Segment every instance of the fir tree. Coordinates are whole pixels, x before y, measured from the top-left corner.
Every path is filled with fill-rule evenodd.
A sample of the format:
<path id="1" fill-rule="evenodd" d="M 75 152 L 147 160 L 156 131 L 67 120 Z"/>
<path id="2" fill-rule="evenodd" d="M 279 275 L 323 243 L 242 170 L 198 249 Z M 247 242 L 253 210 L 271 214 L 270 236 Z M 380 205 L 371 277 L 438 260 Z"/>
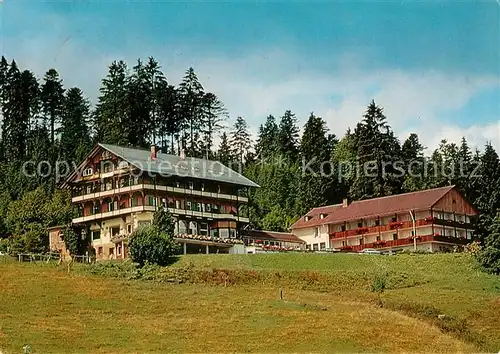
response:
<path id="1" fill-rule="evenodd" d="M 197 156 L 201 155 L 201 150 L 196 141 L 195 133 L 200 130 L 202 122 L 201 117 L 202 105 L 204 93 L 203 87 L 199 81 L 194 69 L 191 67 L 186 72 L 182 82 L 179 86 L 179 90 L 181 102 L 180 110 L 181 118 L 181 128 L 183 132 L 183 142 L 191 156 Z"/>
<path id="2" fill-rule="evenodd" d="M 217 159 L 222 163 L 227 166 L 230 162 L 232 158 L 231 153 L 231 148 L 229 144 L 229 140 L 227 135 L 224 131 L 221 136 L 221 140 L 218 151 L 217 155 Z"/>
<path id="3" fill-rule="evenodd" d="M 280 131 L 273 115 L 269 115 L 266 120 L 265 124 L 260 126 L 259 131 L 257 143 L 255 148 L 257 157 L 263 160 L 267 159 L 279 152 L 279 135 Z"/>
<path id="4" fill-rule="evenodd" d="M 64 96 L 64 90 L 63 85 L 58 73 L 55 69 L 50 69 L 45 75 L 43 84 L 41 88 L 41 95 L 42 107 L 44 115 L 43 119 L 45 125 L 49 127 L 50 135 L 50 140 L 53 146 L 54 145 L 55 139 L 56 124 L 60 122 Z"/>
<path id="5" fill-rule="evenodd" d="M 296 159 L 298 155 L 299 147 L 299 129 L 297 125 L 297 120 L 294 114 L 288 109 L 281 118 L 279 126 L 279 132 L 278 136 L 279 150 L 282 155 L 288 158 L 292 159 Z"/>
<path id="6" fill-rule="evenodd" d="M 246 157 L 250 150 L 252 143 L 250 134 L 248 130 L 248 126 L 244 118 L 238 117 L 236 121 L 230 134 L 230 142 L 232 155 L 236 158 L 238 162 L 243 163 Z"/>
<path id="7" fill-rule="evenodd" d="M 227 112 L 222 102 L 218 99 L 216 95 L 212 93 L 207 93 L 203 95 L 201 106 L 201 132 L 203 135 L 204 155 L 208 158 L 210 158 L 212 154 L 213 142 L 214 138 L 222 127 L 222 123 L 227 117 Z"/>
<path id="8" fill-rule="evenodd" d="M 83 97 L 83 92 L 78 88 L 72 88 L 67 91 L 64 101 L 61 126 L 60 130 L 61 136 L 61 140 L 60 144 L 62 156 L 68 163 L 82 161 L 85 156 L 82 156 L 82 152 L 87 153 L 91 147 L 91 143 L 89 137 L 89 129 L 88 124 L 90 117 L 90 105 L 87 99 Z"/>
<path id="9" fill-rule="evenodd" d="M 117 62 L 115 61 L 110 65 L 108 74 L 102 81 L 99 100 L 96 111 L 94 116 L 95 120 L 94 126 L 95 128 L 96 140 L 100 142 L 121 145 L 129 145 L 128 137 L 133 126 L 130 115 L 129 100 L 129 78 L 126 64 L 122 61 Z"/>

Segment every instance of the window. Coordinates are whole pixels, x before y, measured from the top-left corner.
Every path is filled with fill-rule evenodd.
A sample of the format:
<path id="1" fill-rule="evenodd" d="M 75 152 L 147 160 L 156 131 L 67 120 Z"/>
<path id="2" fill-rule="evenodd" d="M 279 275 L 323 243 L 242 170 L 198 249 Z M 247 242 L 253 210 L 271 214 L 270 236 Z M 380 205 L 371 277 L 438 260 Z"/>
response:
<path id="1" fill-rule="evenodd" d="M 176 187 L 179 188 L 180 188 L 180 182 L 178 181 L 176 181 L 175 184 Z"/>
<path id="2" fill-rule="evenodd" d="M 393 240 L 397 240 L 398 238 L 398 237 L 397 233 L 394 233 L 393 236 Z"/>
<path id="3" fill-rule="evenodd" d="M 219 234 L 218 229 L 212 229 L 211 232 L 211 236 L 215 238 L 217 238 Z"/>
<path id="4" fill-rule="evenodd" d="M 320 243 L 320 248 L 321 250 L 325 250 L 326 248 L 326 244 L 327 243 L 324 242 Z"/>
<path id="5" fill-rule="evenodd" d="M 191 189 L 191 191 L 194 187 L 194 183 L 191 181 L 189 181 L 189 189 Z"/>
<path id="6" fill-rule="evenodd" d="M 92 240 L 95 240 L 100 239 L 100 231 L 93 231 L 91 232 L 92 236 Z"/>
<path id="7" fill-rule="evenodd" d="M 181 204 L 180 200 L 175 200 L 175 207 L 176 209 L 180 209 L 181 208 Z"/>
<path id="8" fill-rule="evenodd" d="M 236 229 L 231 229 L 229 230 L 230 232 L 230 238 L 236 238 Z"/>
<path id="9" fill-rule="evenodd" d="M 313 250 L 317 251 L 318 249 L 318 244 L 316 243 L 314 244 L 313 245 Z"/>
<path id="10" fill-rule="evenodd" d="M 167 206 L 167 200 L 164 198 L 162 198 L 162 205 L 165 209 Z"/>
<path id="11" fill-rule="evenodd" d="M 91 168 L 86 168 L 83 172 L 83 176 L 89 176 L 93 174 L 93 169 Z"/>
<path id="12" fill-rule="evenodd" d="M 120 243 L 117 247 L 117 255 L 121 255 L 122 253 L 122 247 Z"/>
<path id="13" fill-rule="evenodd" d="M 127 233 L 130 234 L 132 233 L 132 226 L 133 225 L 129 224 L 127 226 Z"/>
<path id="14" fill-rule="evenodd" d="M 156 206 L 156 198 L 153 196 L 148 196 L 148 205 L 151 206 Z"/>
<path id="15" fill-rule="evenodd" d="M 377 236 L 376 239 L 376 241 L 380 241 L 381 240 L 380 236 Z"/>
<path id="16" fill-rule="evenodd" d="M 197 208 L 196 206 L 196 211 L 201 211 L 202 205 L 201 203 L 198 203 L 196 204 Z"/>
<path id="17" fill-rule="evenodd" d="M 200 223 L 200 234 L 203 235 L 208 235 L 208 223 Z"/>
<path id="18" fill-rule="evenodd" d="M 211 204 L 206 204 L 205 208 L 206 212 L 211 212 Z"/>
<path id="19" fill-rule="evenodd" d="M 204 189 L 204 183 L 202 183 L 201 186 L 201 191 L 204 191 L 205 187 Z"/>
<path id="20" fill-rule="evenodd" d="M 98 255 L 102 255 L 103 253 L 103 247 L 98 247 Z"/>
<path id="21" fill-rule="evenodd" d="M 397 217 L 392 217 L 391 220 L 392 222 L 396 222 L 397 221 Z"/>
<path id="22" fill-rule="evenodd" d="M 111 230 L 111 235 L 114 236 L 118 235 L 120 232 L 120 228 L 118 227 L 112 227 Z"/>
<path id="23" fill-rule="evenodd" d="M 104 167 L 103 169 L 104 173 L 111 172 L 112 172 L 113 168 L 113 164 L 109 161 L 108 161 L 104 163 Z"/>
<path id="24" fill-rule="evenodd" d="M 217 185 L 217 193 L 221 193 L 221 190 L 220 185 Z"/>
<path id="25" fill-rule="evenodd" d="M 341 225 L 341 231 L 346 231 L 346 225 Z"/>
<path id="26" fill-rule="evenodd" d="M 315 228 L 314 231 L 314 236 L 315 238 L 318 237 L 318 228 Z"/>
<path id="27" fill-rule="evenodd" d="M 358 222 L 358 228 L 361 228 L 363 226 L 362 222 Z"/>
<path id="28" fill-rule="evenodd" d="M 376 220 L 375 221 L 375 226 L 379 226 L 380 224 L 380 220 L 378 219 Z"/>
<path id="29" fill-rule="evenodd" d="M 86 186 L 86 194 L 88 194 L 92 193 L 92 184 L 91 186 L 90 184 Z"/>
<path id="30" fill-rule="evenodd" d="M 186 203 L 186 208 L 187 210 L 191 210 L 191 203 L 192 202 L 188 201 Z"/>

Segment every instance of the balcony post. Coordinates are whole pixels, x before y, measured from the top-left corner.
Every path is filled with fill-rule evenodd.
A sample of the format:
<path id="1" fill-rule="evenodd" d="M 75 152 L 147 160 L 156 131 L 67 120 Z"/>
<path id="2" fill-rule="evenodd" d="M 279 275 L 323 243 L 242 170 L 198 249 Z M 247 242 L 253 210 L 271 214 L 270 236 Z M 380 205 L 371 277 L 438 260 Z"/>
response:
<path id="1" fill-rule="evenodd" d="M 209 254 L 209 246 L 207 243 L 206 248 L 206 254 Z"/>
<path id="2" fill-rule="evenodd" d="M 185 241 L 183 244 L 183 254 L 186 255 L 187 253 L 187 244 Z"/>

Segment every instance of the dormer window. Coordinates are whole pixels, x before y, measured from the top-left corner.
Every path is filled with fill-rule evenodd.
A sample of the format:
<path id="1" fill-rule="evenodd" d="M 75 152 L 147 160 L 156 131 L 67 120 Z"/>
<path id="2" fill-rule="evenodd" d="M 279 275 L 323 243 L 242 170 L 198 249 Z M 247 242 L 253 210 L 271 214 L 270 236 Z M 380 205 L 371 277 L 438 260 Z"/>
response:
<path id="1" fill-rule="evenodd" d="M 321 213 L 320 215 L 320 219 L 324 219 L 327 215 L 328 214 Z"/>
<path id="2" fill-rule="evenodd" d="M 86 168 L 83 172 L 83 174 L 81 175 L 86 176 L 91 176 L 93 173 L 93 169 L 91 168 Z"/>
<path id="3" fill-rule="evenodd" d="M 310 216 L 306 215 L 304 218 L 304 219 L 306 222 L 310 220 L 312 218 Z"/>

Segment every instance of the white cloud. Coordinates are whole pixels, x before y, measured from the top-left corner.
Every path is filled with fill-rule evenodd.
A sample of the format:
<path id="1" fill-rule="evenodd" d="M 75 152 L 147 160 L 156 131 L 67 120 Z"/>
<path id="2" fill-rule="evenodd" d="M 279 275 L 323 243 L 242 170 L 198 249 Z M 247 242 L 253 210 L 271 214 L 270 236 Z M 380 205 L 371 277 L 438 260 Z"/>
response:
<path id="1" fill-rule="evenodd" d="M 353 127 L 361 118 L 366 106 L 372 98 L 385 108 L 385 112 L 396 133 L 403 139 L 411 131 L 417 132 L 426 146 L 433 149 L 443 137 L 457 142 L 465 135 L 473 146 L 482 147 L 487 139 L 500 148 L 498 122 L 489 122 L 462 128 L 455 122 L 442 122 L 442 117 L 445 112 L 458 110 L 483 89 L 499 86 L 499 77 L 473 76 L 443 73 L 430 70 L 422 72 L 406 72 L 398 70 L 385 70 L 375 73 L 361 71 L 356 60 L 345 60 L 356 56 L 348 53 L 340 57 L 329 70 L 317 68 L 295 51 L 282 49 L 263 50 L 233 58 L 218 54 L 197 52 L 192 48 L 158 48 L 139 45 L 134 51 L 114 52 L 95 46 L 84 45 L 78 38 L 68 37 L 48 38 L 41 35 L 30 40 L 18 41 L 4 37 L 4 53 L 11 58 L 15 58 L 20 66 L 32 69 L 42 78 L 45 71 L 54 66 L 58 70 L 65 81 L 66 86 L 80 86 L 95 104 L 101 79 L 106 75 L 108 65 L 114 60 L 124 59 L 132 68 L 138 56 L 144 59 L 151 55 L 159 60 L 168 78 L 176 84 L 180 81 L 186 68 L 193 65 L 206 89 L 215 92 L 227 106 L 232 118 L 240 115 L 247 118 L 254 133 L 269 113 L 278 117 L 287 109 L 293 110 L 304 124 L 311 110 L 326 119 L 332 132 L 341 136 L 348 127 Z"/>

